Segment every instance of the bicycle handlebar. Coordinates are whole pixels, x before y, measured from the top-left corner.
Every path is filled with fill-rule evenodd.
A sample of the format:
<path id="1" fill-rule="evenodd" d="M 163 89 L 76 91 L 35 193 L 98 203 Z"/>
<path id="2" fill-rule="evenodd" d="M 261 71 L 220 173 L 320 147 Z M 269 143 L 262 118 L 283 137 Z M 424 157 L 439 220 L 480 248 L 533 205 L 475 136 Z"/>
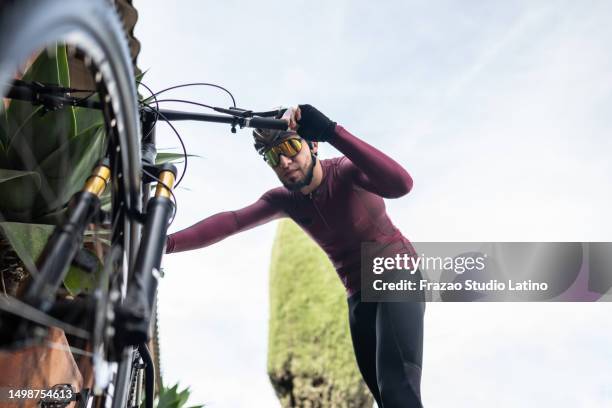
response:
<path id="1" fill-rule="evenodd" d="M 288 124 L 286 120 L 256 117 L 244 117 L 221 115 L 208 114 L 202 113 L 167 110 L 159 109 L 159 113 L 162 119 L 170 121 L 187 120 L 201 121 L 206 122 L 225 123 L 237 125 L 241 127 L 261 128 L 283 130 L 287 130 Z M 151 110 L 151 114 L 155 115 L 155 111 Z"/>
<path id="2" fill-rule="evenodd" d="M 185 120 L 191 120 L 207 122 L 226 123 L 234 126 L 271 129 L 282 130 L 287 130 L 288 126 L 287 121 L 268 117 L 260 117 L 276 115 L 279 111 L 257 112 L 248 111 L 236 108 L 227 109 L 217 108 L 214 109 L 227 115 L 220 115 L 169 110 L 157 110 L 149 107 L 142 110 L 152 116 L 159 112 L 162 119 L 170 121 Z M 7 97 L 45 105 L 49 110 L 56 110 L 66 105 L 71 106 L 78 106 L 101 110 L 102 105 L 97 101 L 91 101 L 86 98 L 76 98 L 67 95 L 73 89 L 34 83 L 29 83 L 21 81 L 15 81 L 9 91 Z"/>
<path id="3" fill-rule="evenodd" d="M 247 117 L 245 127 L 260 128 L 281 130 L 288 130 L 288 122 L 284 120 L 258 117 L 254 117 L 252 118 L 248 118 Z"/>

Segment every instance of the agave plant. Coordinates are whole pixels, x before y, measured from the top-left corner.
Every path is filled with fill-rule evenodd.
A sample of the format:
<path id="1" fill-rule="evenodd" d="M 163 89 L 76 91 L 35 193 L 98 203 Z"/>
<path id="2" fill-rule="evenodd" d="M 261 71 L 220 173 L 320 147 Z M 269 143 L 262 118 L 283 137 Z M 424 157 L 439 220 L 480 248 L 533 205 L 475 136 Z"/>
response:
<path id="1" fill-rule="evenodd" d="M 49 112 L 28 102 L 13 100 L 3 110 L 0 104 L 0 208 L 0 266 L 1 290 L 14 296 L 18 294 L 19 290 L 53 230 L 54 226 L 61 218 L 72 195 L 81 189 L 92 169 L 104 153 L 106 134 L 102 113 L 96 110 L 74 107 L 69 107 Z M 81 70 L 71 76 L 69 69 L 69 61 L 65 46 L 59 45 L 50 50 L 43 51 L 24 74 L 22 80 L 69 87 L 75 76 L 80 85 L 91 81 L 83 77 Z M 73 294 L 86 290 L 96 282 L 95 274 L 80 273 L 78 269 L 71 268 L 64 282 L 67 289 Z M 85 245 L 95 240 L 106 245 L 105 235 L 109 231 L 97 229 L 95 233 L 86 232 Z M 165 152 L 157 154 L 156 163 L 172 162 L 184 156 L 179 153 Z M 102 208 L 110 204 L 110 195 L 102 195 Z M 87 98 L 96 98 L 92 93 Z"/>
<path id="2" fill-rule="evenodd" d="M 189 386 L 182 390 L 179 390 L 179 384 L 177 383 L 171 387 L 163 387 L 159 390 L 159 394 L 154 404 L 155 408 L 184 408 L 190 396 L 191 392 Z M 201 408 L 206 405 L 195 405 L 187 408 Z"/>
<path id="3" fill-rule="evenodd" d="M 80 189 L 95 164 L 102 156 L 105 143 L 105 129 L 101 112 L 82 108 L 68 107 L 48 112 L 41 106 L 35 106 L 29 102 L 10 100 L 0 112 L 0 224 L 0 270 L 4 291 L 16 296 L 20 282 L 28 275 L 27 271 L 42 250 L 57 221 L 62 215 L 71 196 Z M 22 77 L 23 81 L 34 81 L 66 87 L 70 87 L 70 76 L 66 46 L 59 45 L 40 53 Z"/>

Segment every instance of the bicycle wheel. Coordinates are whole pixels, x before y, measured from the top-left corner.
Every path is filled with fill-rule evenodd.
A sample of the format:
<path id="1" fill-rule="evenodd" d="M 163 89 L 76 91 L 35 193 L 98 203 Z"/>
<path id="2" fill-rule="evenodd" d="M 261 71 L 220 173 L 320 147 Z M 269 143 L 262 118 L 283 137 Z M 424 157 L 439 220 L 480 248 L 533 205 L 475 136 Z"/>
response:
<path id="1" fill-rule="evenodd" d="M 22 0 L 0 2 L 0 93 L 3 98 L 0 108 L 0 214 L 0 270 L 4 295 L 12 300 L 5 305 L 22 305 L 9 311 L 22 319 L 36 321 L 38 325 L 59 327 L 67 334 L 39 335 L 44 339 L 41 348 L 70 350 L 68 357 L 78 354 L 80 371 L 89 365 L 90 369 L 76 385 L 84 389 L 96 388 L 98 395 L 94 405 L 104 406 L 111 397 L 115 406 L 122 406 L 127 398 L 133 350 L 115 350 L 112 345 L 112 305 L 123 297 L 139 243 L 140 225 L 131 217 L 142 208 L 140 157 L 140 131 L 134 75 L 122 26 L 110 2 L 102 0 Z M 31 310 L 18 302 L 24 286 L 39 279 L 36 260 L 48 240 L 53 226 L 66 214 L 70 198 L 80 190 L 98 161 L 106 156 L 110 163 L 110 180 L 100 218 L 90 224 L 79 248 L 80 261 L 72 263 L 67 279 L 74 270 L 77 282 L 67 283 L 52 295 L 68 303 L 93 301 L 90 313 L 80 317 L 82 328 L 63 323 L 57 315 Z M 37 367 L 21 363 L 19 371 L 5 376 L 12 386 L 17 385 L 27 388 L 50 388 L 59 377 L 57 365 L 38 378 Z M 48 92 L 57 92 L 58 87 L 73 89 L 65 94 L 72 98 L 97 102 L 102 110 L 74 108 L 48 98 Z M 18 100 L 13 93 L 16 79 L 28 85 L 34 96 L 32 101 Z M 29 358 L 24 350 L 3 353 L 0 363 L 19 353 L 22 362 Z M 77 273 L 84 265 L 92 267 L 85 273 Z M 7 331 L 0 319 L 0 333 Z M 5 375 L 8 367 L 0 367 Z"/>

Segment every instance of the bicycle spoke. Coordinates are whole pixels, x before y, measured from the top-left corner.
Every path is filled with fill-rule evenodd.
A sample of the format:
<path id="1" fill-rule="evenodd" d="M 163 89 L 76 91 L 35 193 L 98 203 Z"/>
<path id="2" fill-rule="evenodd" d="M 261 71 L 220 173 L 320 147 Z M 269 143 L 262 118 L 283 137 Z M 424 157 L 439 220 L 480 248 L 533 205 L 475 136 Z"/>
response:
<path id="1" fill-rule="evenodd" d="M 72 335 L 86 340 L 90 338 L 90 334 L 87 331 L 64 322 L 53 317 L 13 297 L 2 297 L 0 300 L 0 310 L 13 314 L 26 320 L 48 327 L 57 327 L 61 329 L 65 332 Z"/>
<path id="2" fill-rule="evenodd" d="M 73 354 L 80 355 L 87 357 L 93 358 L 94 353 L 72 346 L 60 343 L 51 342 L 46 340 L 45 345 L 49 348 L 65 351 L 70 352 Z"/>

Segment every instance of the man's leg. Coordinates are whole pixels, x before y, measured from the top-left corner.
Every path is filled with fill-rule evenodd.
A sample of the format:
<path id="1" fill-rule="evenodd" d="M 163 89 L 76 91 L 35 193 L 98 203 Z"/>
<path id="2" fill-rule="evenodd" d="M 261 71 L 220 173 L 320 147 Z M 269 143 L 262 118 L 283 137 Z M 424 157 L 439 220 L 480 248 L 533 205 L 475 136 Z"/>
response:
<path id="1" fill-rule="evenodd" d="M 382 402 L 381 408 L 421 408 L 420 384 L 422 363 L 423 333 L 423 321 L 425 306 L 425 302 L 382 302 L 378 304 L 376 325 L 377 337 L 376 362 L 378 386 Z"/>
<path id="2" fill-rule="evenodd" d="M 362 303 L 360 300 L 360 293 L 356 293 L 349 297 L 348 302 L 349 320 L 351 335 L 354 351 L 358 366 L 363 378 L 374 397 L 379 407 L 382 407 L 378 388 L 376 372 L 376 325 L 377 303 Z"/>

